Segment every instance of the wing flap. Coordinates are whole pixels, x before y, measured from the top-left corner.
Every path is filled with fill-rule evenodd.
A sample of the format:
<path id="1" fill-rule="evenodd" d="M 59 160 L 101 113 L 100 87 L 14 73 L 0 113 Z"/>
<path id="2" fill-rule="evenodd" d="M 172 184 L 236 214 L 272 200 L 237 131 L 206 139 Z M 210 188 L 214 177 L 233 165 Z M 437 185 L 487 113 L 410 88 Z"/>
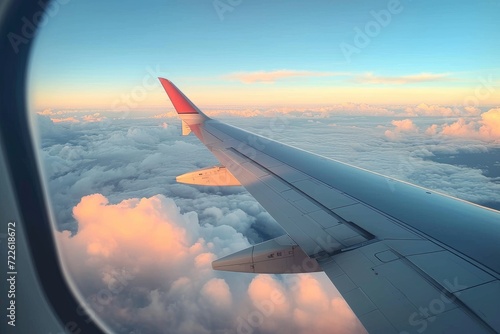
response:
<path id="1" fill-rule="evenodd" d="M 475 333 L 490 333 L 498 329 L 496 322 L 497 317 L 493 316 L 491 310 L 489 316 L 485 316 L 480 310 L 480 304 L 475 305 L 459 294 L 452 294 L 449 281 L 438 282 L 426 274 L 407 259 L 396 252 L 383 241 L 380 241 L 348 252 L 337 254 L 328 259 L 318 261 L 321 266 L 365 327 L 371 333 L 440 333 L 449 331 Z M 447 267 L 446 261 L 437 260 L 435 265 Z M 392 252 L 393 256 L 379 256 L 387 252 Z M 466 294 L 467 298 L 473 294 Z M 490 292 L 495 292 L 493 287 Z M 450 257 L 456 256 L 450 253 Z M 460 282 L 454 281 L 460 286 Z M 492 303 L 498 304 L 496 300 Z M 491 305 L 486 308 L 490 310 Z M 430 255 L 434 253 L 425 253 Z"/>
<path id="2" fill-rule="evenodd" d="M 217 260 L 212 263 L 212 267 L 216 270 L 242 272 L 284 274 L 314 272 L 321 271 L 321 269 L 316 261 L 307 257 L 307 256 L 297 244 L 293 242 L 287 234 L 282 236 L 269 240 L 232 254 Z"/>
<path id="3" fill-rule="evenodd" d="M 213 167 L 205 168 L 191 172 L 187 173 L 181 175 L 176 177 L 176 181 L 179 183 L 191 184 L 195 185 L 216 186 L 239 186 L 241 185 L 237 179 L 223 166 L 215 166 Z"/>

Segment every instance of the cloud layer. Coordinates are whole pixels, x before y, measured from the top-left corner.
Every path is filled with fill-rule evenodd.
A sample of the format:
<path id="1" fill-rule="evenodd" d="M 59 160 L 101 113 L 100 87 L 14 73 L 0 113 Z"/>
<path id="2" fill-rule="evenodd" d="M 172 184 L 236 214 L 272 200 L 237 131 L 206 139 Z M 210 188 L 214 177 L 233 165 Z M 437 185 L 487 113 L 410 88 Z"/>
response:
<path id="1" fill-rule="evenodd" d="M 195 211 L 182 214 L 173 200 L 160 195 L 149 198 L 123 200 L 115 204 L 110 204 L 107 198 L 100 194 L 84 196 L 72 211 L 79 226 L 79 232 L 71 238 L 68 233 L 61 233 L 57 235 L 65 263 L 91 309 L 103 319 L 113 319 L 107 324 L 115 331 L 127 331 L 140 330 L 145 333 L 163 333 L 166 327 L 172 333 L 211 333 L 215 332 L 260 333 L 299 333 L 322 332 L 333 329 L 339 333 L 364 332 L 349 308 L 332 287 L 324 284 L 324 275 L 292 275 L 288 278 L 268 275 L 220 274 L 211 270 L 211 262 L 218 255 L 229 253 L 249 246 L 247 239 L 233 227 L 223 224 L 217 226 L 207 223 L 201 226 Z"/>
<path id="2" fill-rule="evenodd" d="M 285 333 L 323 332 L 334 327 L 340 333 L 363 331 L 325 275 L 294 275 L 272 276 L 214 272 L 210 265 L 214 259 L 284 233 L 280 227 L 243 188 L 194 187 L 175 183 L 175 176 L 218 163 L 194 136 L 181 137 L 179 120 L 164 115 L 148 118 L 138 115 L 123 119 L 109 116 L 98 121 L 86 121 L 86 115 L 98 117 L 90 112 L 78 114 L 79 123 L 57 123 L 50 119 L 53 115 L 39 115 L 41 155 L 57 225 L 59 241 L 66 266 L 86 302 L 115 332 L 158 333 L 167 326 L 177 333 L 210 332 L 275 333 L 278 329 Z M 231 117 L 220 111 L 229 123 L 272 138 L 316 153 L 479 203 L 498 201 L 500 185 L 477 169 L 433 162 L 429 158 L 439 154 L 486 153 L 499 145 L 490 139 L 498 136 L 498 109 L 491 109 L 479 116 L 439 118 L 420 115 L 408 116 L 405 108 L 432 109 L 434 113 L 449 112 L 437 106 L 403 106 L 396 108 L 355 104 L 321 109 L 312 107 L 280 109 L 273 106 L 260 111 L 275 110 L 274 114 L 258 113 L 250 119 Z M 468 129 L 459 135 L 443 132 L 457 122 Z M 248 109 L 235 109 L 233 115 L 246 114 Z M 384 116 L 372 117 L 369 112 L 378 112 Z M 340 108 L 353 110 L 342 115 Z M 387 130 L 396 136 L 388 139 Z M 61 113 L 62 117 L 75 115 Z"/>

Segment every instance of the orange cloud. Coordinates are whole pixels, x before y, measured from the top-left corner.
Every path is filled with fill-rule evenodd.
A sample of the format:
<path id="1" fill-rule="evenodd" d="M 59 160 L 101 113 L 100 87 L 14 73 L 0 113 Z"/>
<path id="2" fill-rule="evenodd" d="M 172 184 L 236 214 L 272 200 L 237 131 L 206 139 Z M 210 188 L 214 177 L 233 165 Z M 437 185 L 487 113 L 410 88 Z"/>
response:
<path id="1" fill-rule="evenodd" d="M 57 114 L 51 109 L 47 108 L 47 109 L 42 110 L 44 111 L 37 112 L 38 115 L 47 116 L 52 116 Z"/>
<path id="2" fill-rule="evenodd" d="M 386 130 L 385 132 L 385 136 L 390 139 L 394 140 L 399 138 L 401 133 L 406 132 L 418 132 L 418 127 L 414 124 L 412 120 L 408 119 L 403 119 L 405 120 L 394 120 L 390 123 L 395 126 L 394 130 Z"/>
<path id="3" fill-rule="evenodd" d="M 496 140 L 500 139 L 500 108 L 495 108 L 497 109 L 492 109 L 487 112 L 482 114 L 481 117 L 482 119 L 480 123 L 482 124 L 479 130 L 481 136 L 485 138 L 489 138 L 493 140 Z"/>
<path id="4" fill-rule="evenodd" d="M 65 234 L 58 234 L 59 243 L 63 249 L 62 254 L 75 255 L 85 258 L 84 262 L 91 263 L 96 265 L 110 262 L 119 264 L 128 268 L 133 272 L 148 270 L 154 270 L 159 263 L 168 263 L 171 268 L 182 267 L 186 261 L 193 261 L 195 256 L 202 253 L 203 248 L 196 249 L 197 242 L 194 236 L 187 235 L 186 229 L 178 226 L 175 222 L 181 221 L 188 227 L 198 223 L 193 215 L 181 215 L 173 201 L 161 196 L 149 198 L 125 200 L 117 204 L 110 204 L 107 198 L 100 194 L 93 194 L 82 198 L 79 204 L 73 208 L 73 216 L 78 222 L 78 233 L 71 238 L 67 238 Z M 80 272 L 82 266 L 78 265 L 71 268 L 76 272 Z M 74 259 L 68 258 L 67 263 L 74 264 Z"/>
<path id="5" fill-rule="evenodd" d="M 252 324 L 252 317 L 259 318 L 259 330 L 266 332 L 281 333 L 327 333 L 331 332 L 340 333 L 364 333 L 365 330 L 346 303 L 335 290 L 325 288 L 318 278 L 325 274 L 303 274 L 290 276 L 283 283 L 268 275 L 259 275 L 255 277 L 249 287 L 248 292 L 255 309 L 250 311 L 248 317 L 242 316 L 242 319 L 246 320 L 247 330 Z"/>
<path id="6" fill-rule="evenodd" d="M 79 123 L 80 121 L 74 117 L 67 117 L 65 118 L 49 118 L 55 123 L 61 123 L 65 122 L 70 123 Z"/>
<path id="7" fill-rule="evenodd" d="M 88 122 L 99 122 L 105 119 L 106 117 L 101 116 L 100 113 L 93 113 L 95 114 L 84 115 L 82 118 L 83 121 Z"/>
<path id="8" fill-rule="evenodd" d="M 444 124 L 441 133 L 444 135 L 468 138 L 474 138 L 489 141 L 500 141 L 500 108 L 494 108 L 482 114 L 480 121 L 468 121 L 463 118 L 460 118 L 455 122 L 451 124 Z"/>
<path id="9" fill-rule="evenodd" d="M 452 136 L 469 137 L 474 136 L 477 134 L 475 129 L 476 123 L 472 121 L 468 123 L 464 118 L 459 118 L 457 121 L 451 124 L 445 124 L 442 129 L 441 133 L 445 135 Z"/>
<path id="10" fill-rule="evenodd" d="M 426 129 L 425 134 L 433 136 L 432 135 L 438 134 L 437 133 L 438 129 L 438 125 L 436 124 L 434 124 L 430 126 Z"/>

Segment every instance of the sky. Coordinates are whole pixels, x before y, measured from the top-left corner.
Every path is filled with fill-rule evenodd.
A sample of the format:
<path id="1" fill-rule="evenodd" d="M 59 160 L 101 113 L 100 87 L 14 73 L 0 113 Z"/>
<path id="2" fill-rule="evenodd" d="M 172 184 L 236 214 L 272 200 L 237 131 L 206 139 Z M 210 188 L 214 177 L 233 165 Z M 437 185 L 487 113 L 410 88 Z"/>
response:
<path id="1" fill-rule="evenodd" d="M 202 106 L 227 105 L 358 103 L 383 104 L 403 104 L 490 105 L 500 103 L 498 89 L 500 72 L 498 34 L 500 23 L 497 18 L 500 4 L 497 0 L 471 1 L 367 1 L 261 1 L 225 0 L 169 1 L 151 1 L 144 5 L 131 1 L 78 1 L 72 0 L 47 11 L 45 24 L 38 34 L 31 64 L 30 79 L 31 102 L 34 108 L 117 109 L 127 107 L 131 109 L 159 108 L 166 104 L 161 91 L 153 87 L 155 76 L 167 76 Z"/>
<path id="2" fill-rule="evenodd" d="M 168 77 L 208 115 L 291 145 L 483 205 L 500 208 L 500 156 L 500 88 L 499 1 L 371 1 L 151 1 L 142 6 L 133 1 L 59 1 L 46 10 L 46 22 L 37 34 L 28 73 L 29 103 L 54 221 L 54 229 L 62 261 L 82 300 L 113 333 L 163 333 L 166 327 L 173 333 L 309 333 L 313 332 L 364 333 L 363 328 L 325 274 L 285 275 L 261 275 L 215 272 L 210 264 L 213 260 L 284 233 L 279 224 L 241 187 L 199 187 L 175 183 L 175 176 L 218 163 L 194 136 L 180 137 L 180 122 L 156 77 Z"/>

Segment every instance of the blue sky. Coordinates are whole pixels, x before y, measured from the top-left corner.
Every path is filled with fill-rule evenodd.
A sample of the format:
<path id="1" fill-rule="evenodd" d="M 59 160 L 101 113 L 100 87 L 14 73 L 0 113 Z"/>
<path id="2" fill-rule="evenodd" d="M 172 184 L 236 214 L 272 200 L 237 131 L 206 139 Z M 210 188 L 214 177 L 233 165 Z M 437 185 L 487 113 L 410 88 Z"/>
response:
<path id="1" fill-rule="evenodd" d="M 327 88 L 351 89 L 346 94 L 350 102 L 383 103 L 383 98 L 361 97 L 376 95 L 371 89 L 384 88 L 383 94 L 392 94 L 390 88 L 411 96 L 411 89 L 419 88 L 418 98 L 438 94 L 439 90 L 454 92 L 444 103 L 459 103 L 460 95 L 478 85 L 478 78 L 494 74 L 496 79 L 500 71 L 500 46 L 498 42 L 500 1 L 492 0 L 475 3 L 468 1 L 442 1 L 438 2 L 409 0 L 393 1 L 230 1 L 226 0 L 178 1 L 161 0 L 140 4 L 130 1 L 71 1 L 61 6 L 56 14 L 48 17 L 47 23 L 39 32 L 33 55 L 30 86 L 35 108 L 66 107 L 106 107 L 115 95 L 129 90 L 142 80 L 148 67 L 155 67 L 183 88 L 192 88 L 202 104 L 224 103 L 224 89 L 232 95 L 231 103 L 237 103 L 239 94 L 244 90 L 248 93 L 240 97 L 241 103 L 248 103 L 253 89 L 263 96 L 263 102 L 267 101 L 264 90 L 274 94 L 283 94 L 283 98 L 272 100 L 286 102 L 286 96 L 294 93 L 284 88 L 304 88 L 304 103 L 314 102 L 308 95 L 316 89 L 325 90 L 317 102 L 334 103 L 336 99 L 327 99 Z M 234 73 L 272 72 L 279 70 L 293 71 L 287 76 L 275 74 L 276 80 L 265 83 L 258 80 L 249 84 L 228 76 Z M 357 28 L 365 33 L 370 23 L 373 30 L 369 37 L 356 45 Z M 376 21 L 373 13 L 392 13 L 383 25 Z M 146 105 L 160 104 L 159 95 L 152 94 Z M 342 50 L 347 44 L 359 50 L 347 56 Z M 418 80 L 398 82 L 395 78 L 419 75 Z M 366 82 L 366 73 L 370 73 L 378 80 Z M 230 8 L 219 16 L 216 8 Z M 417 99 L 408 98 L 408 103 L 416 103 Z M 484 103 L 496 103 L 493 97 Z M 299 77 L 295 71 L 303 71 Z"/>

